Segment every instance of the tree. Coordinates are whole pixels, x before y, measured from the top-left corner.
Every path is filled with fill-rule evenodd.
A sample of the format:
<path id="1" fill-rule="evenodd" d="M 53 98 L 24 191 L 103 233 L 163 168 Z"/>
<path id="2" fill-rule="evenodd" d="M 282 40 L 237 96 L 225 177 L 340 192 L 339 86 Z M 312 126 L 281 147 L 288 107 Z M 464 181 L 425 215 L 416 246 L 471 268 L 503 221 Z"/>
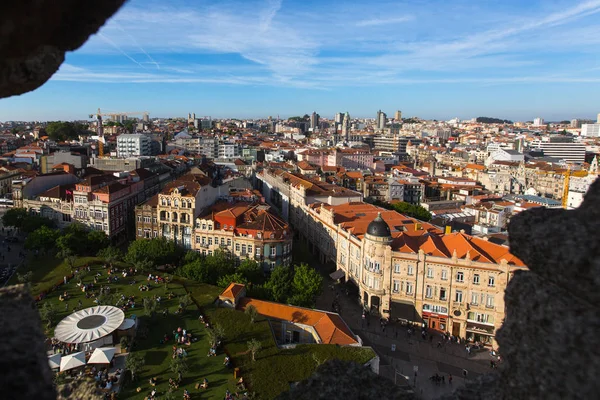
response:
<path id="1" fill-rule="evenodd" d="M 178 299 L 180 307 L 185 311 L 185 310 L 192 302 L 191 294 L 187 293 L 186 294 L 182 296 Z"/>
<path id="2" fill-rule="evenodd" d="M 155 238 L 153 239 L 142 239 L 133 241 L 129 247 L 124 261 L 134 264 L 139 261 L 146 260 L 154 267 L 165 264 L 177 264 L 182 256 L 184 251 L 173 242 L 167 240 L 164 238 Z"/>
<path id="3" fill-rule="evenodd" d="M 128 354 L 125 364 L 125 368 L 131 372 L 132 381 L 136 380 L 138 374 L 145 364 L 145 360 L 143 355 L 138 352 Z"/>
<path id="4" fill-rule="evenodd" d="M 54 319 L 56 315 L 56 311 L 52 303 L 50 302 L 45 302 L 40 310 L 40 316 L 41 320 L 47 323 L 47 327 L 50 328 Z"/>
<path id="5" fill-rule="evenodd" d="M 262 347 L 262 343 L 256 339 L 254 337 L 253 339 L 247 342 L 248 350 L 251 352 L 252 356 L 252 361 L 256 361 L 256 354 L 260 351 Z"/>
<path id="6" fill-rule="evenodd" d="M 109 246 L 102 249 L 98 251 L 97 256 L 101 258 L 112 267 L 115 262 L 121 261 L 123 257 L 123 254 L 119 248 L 113 246 Z"/>
<path id="7" fill-rule="evenodd" d="M 75 268 L 78 257 L 75 255 L 73 254 L 69 254 L 65 256 L 64 260 L 70 268 L 73 271 Z"/>
<path id="8" fill-rule="evenodd" d="M 56 244 L 56 241 L 59 236 L 59 232 L 46 226 L 42 226 L 28 235 L 25 241 L 25 248 L 30 250 L 39 249 L 43 254 L 55 248 Z"/>
<path id="9" fill-rule="evenodd" d="M 225 337 L 225 333 L 224 329 L 221 325 L 217 323 L 217 324 L 213 325 L 213 327 L 209 329 L 207 329 L 207 337 L 211 346 L 216 346 L 218 342 L 222 341 Z"/>
<path id="10" fill-rule="evenodd" d="M 217 286 L 224 288 L 228 286 L 233 282 L 233 283 L 237 283 L 246 284 L 247 280 L 243 275 L 238 272 L 237 272 L 233 274 L 228 274 L 220 277 L 217 281 Z"/>
<path id="11" fill-rule="evenodd" d="M 33 272 L 31 271 L 29 271 L 24 274 L 16 273 L 18 282 L 27 286 L 29 285 L 31 281 L 33 276 Z"/>
<path id="12" fill-rule="evenodd" d="M 35 215 L 27 215 L 22 224 L 21 230 L 26 233 L 30 233 L 44 226 L 46 227 L 53 228 L 55 222 L 50 219 L 43 217 Z"/>
<path id="13" fill-rule="evenodd" d="M 265 286 L 270 290 L 272 299 L 277 302 L 285 303 L 292 288 L 292 279 L 291 272 L 290 268 L 282 265 L 280 265 L 273 270 L 269 279 Z"/>
<path id="14" fill-rule="evenodd" d="M 62 141 L 78 139 L 79 135 L 89 135 L 90 133 L 87 126 L 78 123 L 57 121 L 48 123 L 45 129 L 47 135 L 52 139 L 56 141 Z"/>
<path id="15" fill-rule="evenodd" d="M 250 259 L 243 260 L 236 270 L 236 272 L 240 274 L 244 277 L 246 281 L 255 284 L 260 284 L 264 282 L 264 274 L 261 266 L 255 261 Z"/>
<path id="16" fill-rule="evenodd" d="M 87 247 L 86 245 L 87 254 L 97 254 L 98 251 L 105 248 L 109 246 L 110 240 L 104 231 L 97 230 L 93 230 L 88 233 L 86 238 L 87 240 Z"/>
<path id="17" fill-rule="evenodd" d="M 247 315 L 250 317 L 251 323 L 254 323 L 256 318 L 258 314 L 258 312 L 255 306 L 251 304 L 252 305 L 247 306 L 244 312 Z"/>
<path id="18" fill-rule="evenodd" d="M 188 372 L 189 368 L 185 358 L 176 357 L 171 360 L 170 364 L 170 368 L 172 372 L 177 376 L 179 372 L 183 375 Z"/>
<path id="19" fill-rule="evenodd" d="M 104 293 L 98 295 L 97 298 L 97 304 L 100 305 L 115 305 L 117 301 L 117 297 L 116 294 L 104 292 Z"/>
<path id="20" fill-rule="evenodd" d="M 24 220 L 28 217 L 28 213 L 26 209 L 22 208 L 11 208 L 5 212 L 5 213 L 2 217 L 2 222 L 4 226 L 11 227 L 18 229 L 22 227 Z"/>
<path id="21" fill-rule="evenodd" d="M 321 293 L 323 280 L 320 274 L 313 268 L 304 263 L 296 266 L 294 270 L 293 287 L 293 292 L 294 294 L 290 300 L 292 304 L 300 306 L 310 307 L 314 307 L 315 298 Z"/>
<path id="22" fill-rule="evenodd" d="M 151 317 L 153 317 L 155 313 L 157 307 L 157 303 L 155 299 L 151 297 L 147 297 L 143 299 L 143 301 L 144 309 L 146 313 L 147 314 Z"/>

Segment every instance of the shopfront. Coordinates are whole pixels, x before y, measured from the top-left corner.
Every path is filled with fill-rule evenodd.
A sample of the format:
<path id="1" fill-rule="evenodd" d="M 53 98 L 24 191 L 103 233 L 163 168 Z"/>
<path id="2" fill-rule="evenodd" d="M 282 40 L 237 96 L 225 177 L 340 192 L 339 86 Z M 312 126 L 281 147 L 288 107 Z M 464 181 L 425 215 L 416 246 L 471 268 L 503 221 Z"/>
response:
<path id="1" fill-rule="evenodd" d="M 466 337 L 468 341 L 475 343 L 477 342 L 491 345 L 494 337 L 494 326 L 468 321 L 466 331 L 467 336 Z"/>
<path id="2" fill-rule="evenodd" d="M 425 304 L 423 306 L 422 316 L 424 324 L 427 328 L 441 332 L 448 332 L 448 310 L 446 307 L 426 304 Z"/>

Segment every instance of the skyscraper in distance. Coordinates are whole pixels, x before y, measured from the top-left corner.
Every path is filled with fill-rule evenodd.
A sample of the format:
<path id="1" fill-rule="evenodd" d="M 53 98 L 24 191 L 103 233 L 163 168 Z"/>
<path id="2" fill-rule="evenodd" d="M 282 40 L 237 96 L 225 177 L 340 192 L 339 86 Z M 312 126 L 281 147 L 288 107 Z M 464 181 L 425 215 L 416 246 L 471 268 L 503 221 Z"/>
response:
<path id="1" fill-rule="evenodd" d="M 349 114 L 350 113 L 346 112 L 343 117 L 342 124 L 342 135 L 347 143 L 349 140 L 350 119 L 350 118 Z"/>
<path id="2" fill-rule="evenodd" d="M 387 115 L 383 112 L 380 109 L 377 113 L 377 117 L 376 124 L 377 129 L 384 129 L 387 121 Z"/>
<path id="3" fill-rule="evenodd" d="M 394 119 L 397 121 L 400 121 L 402 117 L 402 112 L 399 110 L 398 109 L 395 113 Z"/>
<path id="4" fill-rule="evenodd" d="M 311 115 L 310 120 L 310 127 L 313 131 L 317 129 L 319 125 L 319 119 L 320 115 L 315 112 L 314 111 Z"/>

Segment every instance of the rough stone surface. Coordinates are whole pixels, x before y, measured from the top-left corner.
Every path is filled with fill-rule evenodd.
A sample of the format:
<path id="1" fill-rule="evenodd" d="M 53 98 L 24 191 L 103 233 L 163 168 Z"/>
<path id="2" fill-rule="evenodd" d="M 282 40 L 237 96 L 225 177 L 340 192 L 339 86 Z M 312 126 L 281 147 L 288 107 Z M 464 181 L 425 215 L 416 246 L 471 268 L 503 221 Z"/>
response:
<path id="1" fill-rule="evenodd" d="M 66 51 L 72 51 L 83 45 L 90 35 L 97 32 L 107 19 L 118 10 L 125 0 L 100 0 L 92 1 L 70 0 L 18 0 L 18 1 L 0 1 L 0 75 L 0 98 L 21 94 L 35 89 L 45 83 L 58 69 L 64 60 Z"/>
<path id="2" fill-rule="evenodd" d="M 520 213 L 510 221 L 509 234 L 511 252 L 523 260 L 531 270 L 518 272 L 510 282 L 505 293 L 506 318 L 497 335 L 499 350 L 504 360 L 497 374 L 484 376 L 460 389 L 445 399 L 581 399 L 596 398 L 600 390 L 600 351 L 595 340 L 600 328 L 600 207 L 600 180 L 595 180 L 579 209 L 569 211 L 538 208 Z"/>
<path id="3" fill-rule="evenodd" d="M 91 379 L 81 379 L 71 383 L 63 385 L 58 388 L 58 393 L 57 400 L 78 400 L 82 399 L 91 400 L 102 400 L 105 396 L 96 388 L 96 384 L 94 380 L 90 378 Z"/>
<path id="4" fill-rule="evenodd" d="M 307 380 L 303 381 L 289 391 L 284 393 L 277 397 L 278 400 L 307 400 L 322 399 L 326 400 L 337 399 L 351 400 L 368 399 L 414 399 L 414 395 L 406 393 L 388 380 L 375 374 L 368 368 L 357 363 L 338 360 L 330 360 L 319 367 Z"/>
<path id="5" fill-rule="evenodd" d="M 0 381 L 1 399 L 23 399 L 52 400 L 56 399 L 56 393 L 52 384 L 52 376 L 45 350 L 45 337 L 41 329 L 41 320 L 32 298 L 22 285 L 18 285 L 0 289 L 0 314 L 1 318 L 0 327 L 0 372 Z"/>

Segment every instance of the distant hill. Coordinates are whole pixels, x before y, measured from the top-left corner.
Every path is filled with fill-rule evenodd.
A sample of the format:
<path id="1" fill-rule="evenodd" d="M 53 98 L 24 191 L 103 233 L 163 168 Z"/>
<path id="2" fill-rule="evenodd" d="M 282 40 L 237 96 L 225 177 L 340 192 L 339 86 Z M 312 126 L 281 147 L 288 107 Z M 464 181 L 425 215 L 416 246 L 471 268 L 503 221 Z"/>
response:
<path id="1" fill-rule="evenodd" d="M 513 122 L 509 120 L 504 120 L 495 118 L 487 117 L 479 117 L 475 120 L 478 122 L 483 123 L 495 123 L 499 124 L 504 123 L 509 124 L 513 124 Z"/>

